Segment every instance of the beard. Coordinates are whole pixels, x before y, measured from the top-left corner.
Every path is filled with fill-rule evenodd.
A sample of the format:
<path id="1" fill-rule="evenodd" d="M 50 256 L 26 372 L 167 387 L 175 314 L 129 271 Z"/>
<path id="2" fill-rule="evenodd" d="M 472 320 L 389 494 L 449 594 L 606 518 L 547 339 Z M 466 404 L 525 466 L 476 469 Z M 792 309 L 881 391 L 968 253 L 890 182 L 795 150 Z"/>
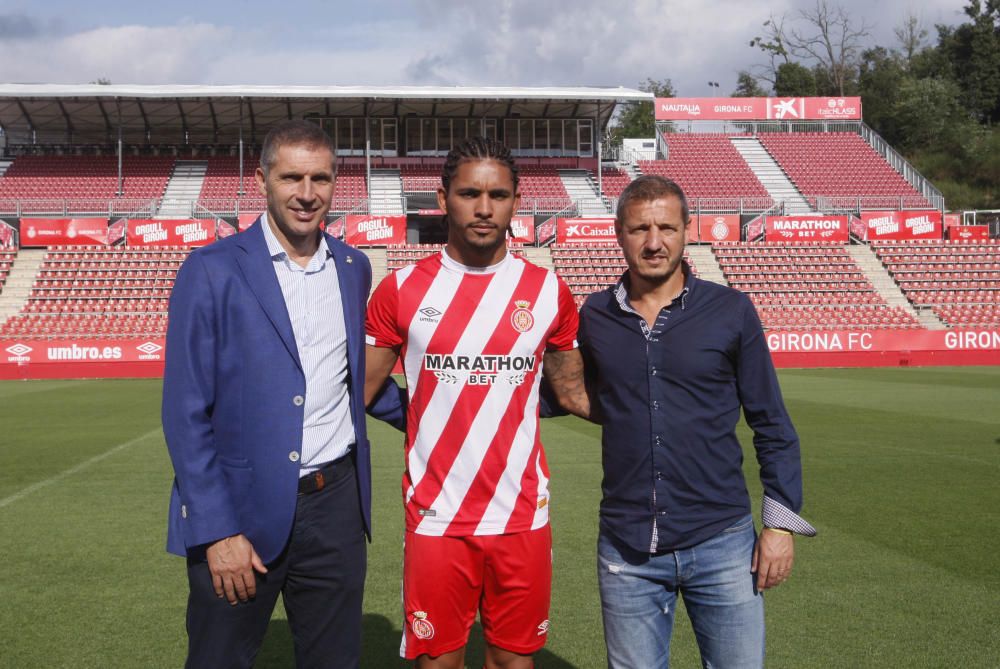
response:
<path id="1" fill-rule="evenodd" d="M 477 253 L 488 254 L 506 245 L 506 229 L 497 224 L 491 234 L 483 235 L 477 233 L 471 226 L 457 225 L 453 223 L 449 230 L 449 242 L 454 234 L 459 244 Z"/>
<path id="2" fill-rule="evenodd" d="M 668 262 L 657 266 L 651 266 L 643 262 L 645 257 L 640 257 L 637 262 L 631 263 L 629 267 L 630 272 L 645 281 L 654 284 L 661 284 L 666 282 L 675 275 L 676 272 L 680 270 L 683 252 L 679 252 L 675 258 L 668 258 Z"/>

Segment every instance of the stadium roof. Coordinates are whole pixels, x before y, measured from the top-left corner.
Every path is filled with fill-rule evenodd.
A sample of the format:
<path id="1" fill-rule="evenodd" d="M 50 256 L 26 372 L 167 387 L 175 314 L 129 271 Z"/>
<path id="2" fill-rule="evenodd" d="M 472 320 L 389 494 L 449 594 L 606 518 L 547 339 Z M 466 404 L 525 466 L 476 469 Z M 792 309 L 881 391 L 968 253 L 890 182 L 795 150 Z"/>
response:
<path id="1" fill-rule="evenodd" d="M 125 141 L 130 143 L 163 142 L 236 142 L 241 124 L 247 136 L 261 137 L 272 124 L 288 118 L 321 117 L 356 117 L 557 118 L 591 118 L 603 130 L 620 102 L 654 101 L 653 94 L 624 88 L 555 87 L 427 87 L 405 86 L 373 87 L 348 86 L 164 85 L 120 85 L 0 84 L 0 126 L 13 142 L 76 143 L 113 141 L 121 126 Z"/>

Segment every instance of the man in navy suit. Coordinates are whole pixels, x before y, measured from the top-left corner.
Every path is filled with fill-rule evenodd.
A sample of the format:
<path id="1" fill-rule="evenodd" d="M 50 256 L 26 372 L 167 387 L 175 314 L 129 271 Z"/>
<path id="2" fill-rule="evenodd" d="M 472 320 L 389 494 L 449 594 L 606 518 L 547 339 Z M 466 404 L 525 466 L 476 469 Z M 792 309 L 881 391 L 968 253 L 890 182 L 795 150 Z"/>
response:
<path id="1" fill-rule="evenodd" d="M 365 424 L 364 312 L 372 278 L 367 256 L 321 232 L 320 227 L 330 207 L 336 174 L 334 144 L 316 124 L 292 120 L 275 127 L 265 139 L 255 181 L 267 199 L 267 212 L 247 231 L 192 252 L 178 272 L 170 303 L 162 413 L 163 427 L 175 474 L 169 514 L 168 551 L 187 557 L 190 592 L 187 613 L 188 667 L 249 667 L 254 662 L 279 592 L 283 596 L 299 667 L 354 667 L 359 665 L 362 597 L 366 566 L 366 536 L 370 536 L 370 455 Z M 371 411 L 383 419 L 399 408 L 393 393 L 382 393 Z M 390 407 L 380 415 L 380 401 Z"/>

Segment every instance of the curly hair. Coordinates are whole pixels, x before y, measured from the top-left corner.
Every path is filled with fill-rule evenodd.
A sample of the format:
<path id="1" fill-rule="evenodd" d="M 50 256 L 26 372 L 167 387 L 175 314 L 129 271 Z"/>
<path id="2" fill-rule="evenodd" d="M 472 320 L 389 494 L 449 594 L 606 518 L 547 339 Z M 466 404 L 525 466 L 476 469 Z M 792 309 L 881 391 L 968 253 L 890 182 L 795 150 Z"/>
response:
<path id="1" fill-rule="evenodd" d="M 519 180 L 518 169 L 508 147 L 497 140 L 484 137 L 473 137 L 460 141 L 448 154 L 442 170 L 441 180 L 443 189 L 447 194 L 451 181 L 455 176 L 459 166 L 463 161 L 474 160 L 494 160 L 508 167 L 511 172 L 515 193 L 518 189 Z"/>

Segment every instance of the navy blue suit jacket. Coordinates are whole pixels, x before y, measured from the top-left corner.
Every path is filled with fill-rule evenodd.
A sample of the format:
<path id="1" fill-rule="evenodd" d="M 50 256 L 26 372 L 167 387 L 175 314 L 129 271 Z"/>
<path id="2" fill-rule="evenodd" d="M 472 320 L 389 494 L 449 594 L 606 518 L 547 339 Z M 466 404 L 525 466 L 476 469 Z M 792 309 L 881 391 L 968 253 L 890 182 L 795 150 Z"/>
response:
<path id="1" fill-rule="evenodd" d="M 167 550 L 175 554 L 198 556 L 208 544 L 237 533 L 245 534 L 265 563 L 279 556 L 289 537 L 295 511 L 300 464 L 306 384 L 288 314 L 262 230 L 261 219 L 246 231 L 193 251 L 178 272 L 170 301 L 162 409 L 163 430 L 176 475 L 170 502 Z M 357 485 L 366 529 L 370 537 L 370 447 L 367 439 L 363 398 L 365 374 L 364 314 L 371 283 L 371 266 L 365 254 L 325 234 L 337 270 L 346 324 L 350 406 L 355 429 Z M 387 414 L 401 411 L 397 394 L 383 392 L 379 399 L 390 403 Z M 386 418 L 375 405 L 373 415 Z"/>

